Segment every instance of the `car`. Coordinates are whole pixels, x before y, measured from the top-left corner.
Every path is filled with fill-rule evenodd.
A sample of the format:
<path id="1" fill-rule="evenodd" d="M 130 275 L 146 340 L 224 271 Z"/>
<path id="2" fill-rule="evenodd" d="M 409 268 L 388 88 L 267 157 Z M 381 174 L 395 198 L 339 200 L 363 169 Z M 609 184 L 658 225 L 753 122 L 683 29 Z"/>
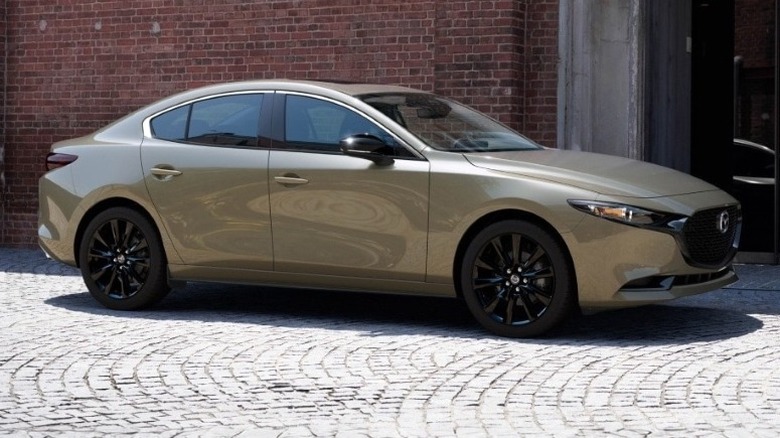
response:
<path id="1" fill-rule="evenodd" d="M 734 180 L 741 181 L 747 184 L 773 185 L 775 174 L 775 151 L 768 147 L 745 139 L 733 138 L 732 157 Z"/>
<path id="2" fill-rule="evenodd" d="M 745 139 L 735 138 L 732 143 L 731 158 L 733 178 L 731 182 L 730 193 L 741 203 L 743 219 L 743 227 L 748 231 L 740 239 L 740 252 L 769 253 L 774 251 L 774 239 L 775 231 L 774 214 L 775 194 L 775 151 L 765 146 Z"/>
<path id="3" fill-rule="evenodd" d="M 398 86 L 317 81 L 259 80 L 206 86 L 157 101 L 87 136 L 55 143 L 46 157 L 47 172 L 39 180 L 39 243 L 48 256 L 79 268 L 90 295 L 109 309 L 128 310 L 149 307 L 186 282 L 218 282 L 461 298 L 479 323 L 494 334 L 513 338 L 547 335 L 577 313 L 653 303 L 716 289 L 737 280 L 732 265 L 741 234 L 741 205 L 730 195 L 703 181 L 671 169 L 625 158 L 544 147 L 473 109 L 435 94 Z"/>

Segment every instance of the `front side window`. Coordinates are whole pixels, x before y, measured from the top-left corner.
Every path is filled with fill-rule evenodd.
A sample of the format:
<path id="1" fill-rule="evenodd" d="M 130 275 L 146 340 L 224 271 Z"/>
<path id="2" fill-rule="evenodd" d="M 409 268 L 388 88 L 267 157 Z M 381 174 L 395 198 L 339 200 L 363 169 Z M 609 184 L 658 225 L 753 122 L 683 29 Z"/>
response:
<path id="1" fill-rule="evenodd" d="M 353 111 L 330 102 L 303 96 L 290 95 L 286 97 L 285 116 L 285 139 L 289 147 L 298 149 L 336 152 L 340 150 L 340 141 L 348 137 L 358 134 L 366 134 L 374 136 L 380 139 L 388 145 L 387 155 L 398 157 L 415 157 L 406 148 L 396 142 L 394 137 L 371 121 Z"/>
<path id="2" fill-rule="evenodd" d="M 259 123 L 263 94 L 242 94 L 238 95 L 225 96 L 204 100 L 180 107 L 160 115 L 151 120 L 152 133 L 157 138 L 172 141 L 192 143 L 206 145 L 237 146 L 256 146 L 259 133 Z"/>

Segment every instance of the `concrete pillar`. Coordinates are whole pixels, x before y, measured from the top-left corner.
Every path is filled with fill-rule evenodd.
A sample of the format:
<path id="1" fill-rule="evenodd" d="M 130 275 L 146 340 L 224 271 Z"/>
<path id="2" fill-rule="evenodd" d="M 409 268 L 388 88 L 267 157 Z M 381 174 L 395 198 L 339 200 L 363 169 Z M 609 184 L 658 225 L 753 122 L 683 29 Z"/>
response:
<path id="1" fill-rule="evenodd" d="M 645 24 L 642 0 L 560 0 L 560 14 L 558 112 L 558 148 L 589 151 L 641 159 L 645 159 L 644 46 Z"/>

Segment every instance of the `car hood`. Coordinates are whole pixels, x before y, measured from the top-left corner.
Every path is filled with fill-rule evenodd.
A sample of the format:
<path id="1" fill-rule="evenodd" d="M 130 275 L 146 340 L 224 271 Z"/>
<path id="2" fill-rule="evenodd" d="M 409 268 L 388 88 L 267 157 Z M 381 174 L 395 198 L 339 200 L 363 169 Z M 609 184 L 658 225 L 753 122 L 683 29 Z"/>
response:
<path id="1" fill-rule="evenodd" d="M 640 161 L 608 155 L 564 150 L 544 149 L 543 150 L 487 153 L 477 153 L 465 154 L 466 159 L 475 166 L 493 170 L 553 181 L 606 195 L 645 198 L 679 195 L 706 191 L 717 190 L 714 186 L 690 175 L 665 167 Z"/>

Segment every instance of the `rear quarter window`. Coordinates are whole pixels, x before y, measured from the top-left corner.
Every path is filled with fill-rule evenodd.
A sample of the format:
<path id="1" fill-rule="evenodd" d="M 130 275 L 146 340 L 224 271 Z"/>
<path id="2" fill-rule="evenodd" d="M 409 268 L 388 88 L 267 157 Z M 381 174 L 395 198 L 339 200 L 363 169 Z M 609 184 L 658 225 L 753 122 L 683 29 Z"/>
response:
<path id="1" fill-rule="evenodd" d="M 156 138 L 172 141 L 186 141 L 186 132 L 190 106 L 188 105 L 167 112 L 158 116 L 151 120 L 151 125 L 152 135 Z"/>

